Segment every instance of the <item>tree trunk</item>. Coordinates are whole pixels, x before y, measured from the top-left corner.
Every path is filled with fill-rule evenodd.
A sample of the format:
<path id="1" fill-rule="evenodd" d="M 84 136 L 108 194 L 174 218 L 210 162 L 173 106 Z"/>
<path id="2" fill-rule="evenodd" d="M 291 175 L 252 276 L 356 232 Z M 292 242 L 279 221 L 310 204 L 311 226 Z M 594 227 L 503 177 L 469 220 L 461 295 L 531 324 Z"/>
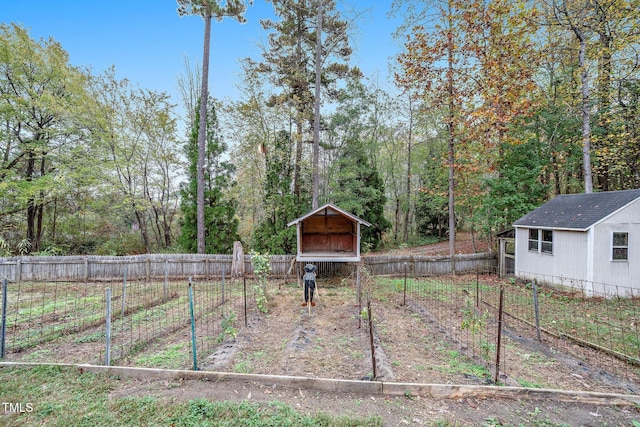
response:
<path id="1" fill-rule="evenodd" d="M 29 252 L 31 252 L 32 248 L 35 238 L 35 228 L 36 210 L 35 199 L 32 195 L 27 202 L 27 231 L 26 238 L 30 245 Z M 26 172 L 25 174 L 27 182 L 31 182 L 33 178 L 35 162 L 35 159 L 33 151 L 29 151 L 27 161 Z"/>
<path id="2" fill-rule="evenodd" d="M 211 22 L 212 16 L 209 8 L 204 18 L 205 26 L 204 37 L 203 60 L 200 108 L 200 115 L 198 135 L 197 186 L 197 253 L 201 254 L 205 254 L 205 230 L 204 207 L 205 180 L 204 173 L 204 168 L 206 141 L 207 108 L 208 92 L 209 57 L 210 43 Z"/>
<path id="3" fill-rule="evenodd" d="M 300 201 L 300 182 L 302 155 L 303 121 L 304 114 L 303 99 L 304 94 L 302 88 L 294 89 L 294 93 L 297 97 L 296 114 L 295 120 L 296 130 L 295 141 L 296 145 L 295 150 L 295 159 L 293 179 L 293 192 L 295 200 L 298 202 Z M 297 33 L 296 60 L 296 69 L 298 75 L 300 72 L 300 65 L 302 61 L 302 18 L 299 16 L 297 20 L 298 29 Z"/>
<path id="4" fill-rule="evenodd" d="M 315 79 L 314 120 L 313 161 L 313 174 L 312 178 L 313 182 L 312 203 L 312 209 L 318 209 L 319 181 L 319 150 L 320 128 L 320 95 L 321 76 L 322 64 L 322 29 L 323 9 L 322 0 L 319 0 L 318 10 L 316 34 Z"/>
<path id="5" fill-rule="evenodd" d="M 449 136 L 448 149 L 448 159 L 449 167 L 448 180 L 449 230 L 449 251 L 451 259 L 451 264 L 452 274 L 455 274 L 455 218 L 454 177 L 455 161 L 454 142 L 455 138 L 454 123 L 454 107 L 455 109 L 454 96 L 453 67 L 454 57 L 453 59 L 454 48 L 453 41 L 452 4 L 452 0 L 448 0 L 448 23 L 449 25 L 447 38 L 448 40 L 448 63 L 447 78 L 449 102 L 448 123 L 448 132 Z"/>
<path id="6" fill-rule="evenodd" d="M 409 97 L 409 116 L 409 129 L 407 149 L 407 170 L 406 183 L 407 205 L 405 208 L 404 229 L 403 238 L 403 243 L 408 244 L 409 228 L 409 218 L 411 207 L 411 182 L 412 174 L 411 170 L 412 158 L 412 139 L 413 117 L 413 111 L 412 106 L 411 97 Z"/>
<path id="7" fill-rule="evenodd" d="M 585 193 L 592 193 L 593 189 L 593 183 L 591 167 L 591 158 L 590 153 L 591 149 L 590 108 L 590 92 L 588 78 L 588 73 L 585 62 L 586 48 L 586 37 L 582 32 L 575 27 L 574 31 L 580 42 L 579 64 L 581 71 L 582 99 L 582 133 L 583 145 L 582 149 L 583 155 L 583 166 Z"/>
<path id="8" fill-rule="evenodd" d="M 134 213 L 139 226 L 140 231 L 142 236 L 145 247 L 146 253 L 151 253 L 150 243 L 145 220 L 142 213 L 136 208 L 134 203 Z"/>
<path id="9" fill-rule="evenodd" d="M 601 143 L 604 146 L 610 145 L 610 137 L 611 127 L 607 119 L 610 107 L 610 96 L 612 65 L 612 60 L 611 47 L 613 40 L 606 27 L 606 18 L 600 15 L 599 38 L 600 50 L 601 54 L 598 66 L 598 98 L 600 115 L 600 125 L 603 130 L 602 134 L 605 135 Z M 598 180 L 600 187 L 603 191 L 609 191 L 611 177 L 610 179 L 608 162 L 604 161 L 599 167 Z"/>

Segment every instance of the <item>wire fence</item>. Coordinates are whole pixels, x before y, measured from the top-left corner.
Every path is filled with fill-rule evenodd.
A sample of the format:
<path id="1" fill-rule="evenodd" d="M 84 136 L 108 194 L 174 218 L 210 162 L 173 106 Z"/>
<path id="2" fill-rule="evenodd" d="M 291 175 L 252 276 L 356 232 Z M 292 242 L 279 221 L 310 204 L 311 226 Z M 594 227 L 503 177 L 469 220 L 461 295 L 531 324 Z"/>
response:
<path id="1" fill-rule="evenodd" d="M 632 290 L 614 286 L 586 284 L 586 288 L 580 287 L 558 289 L 547 285 L 525 280 L 501 280 L 492 272 L 450 277 L 406 277 L 382 282 L 382 288 L 392 286 L 403 304 L 440 332 L 444 333 L 459 351 L 485 367 L 494 375 L 493 381 L 498 381 L 500 370 L 504 371 L 509 360 L 508 348 L 501 340 L 505 335 L 505 328 L 524 328 L 529 336 L 541 341 L 543 334 L 569 340 L 575 344 L 591 348 L 624 361 L 631 368 L 640 366 L 640 299 L 625 296 L 633 294 Z"/>
<path id="2" fill-rule="evenodd" d="M 42 283 L 26 282 L 10 283 L 5 279 L 3 285 L 3 309 L 2 357 L 7 359 L 28 354 L 34 361 L 44 357 L 48 361 L 71 361 L 79 363 L 130 364 L 133 358 L 158 341 L 167 339 L 181 343 L 182 352 L 190 357 L 182 357 L 181 367 L 187 367 L 193 359 L 193 367 L 216 347 L 227 333 L 231 333 L 256 312 L 256 293 L 260 289 L 254 279 L 225 280 L 224 276 L 215 280 L 162 281 L 128 280 L 125 275 L 121 281 L 105 283 Z M 193 334 L 190 329 L 193 322 Z"/>
<path id="3" fill-rule="evenodd" d="M 125 267 L 119 280 L 96 282 L 17 282 L 3 281 L 1 356 L 7 360 L 57 361 L 181 368 L 195 367 L 258 313 L 266 290 L 260 278 L 229 279 L 223 273 L 219 277 L 178 280 L 150 280 L 142 276 L 130 278 Z M 510 361 L 508 346 L 501 342 L 505 328 L 518 328 L 539 339 L 547 335 L 562 338 L 621 359 L 631 366 L 640 366 L 640 299 L 632 289 L 565 280 L 570 286 L 552 287 L 545 284 L 553 281 L 501 279 L 490 271 L 466 275 L 427 277 L 405 269 L 404 276 L 386 277 L 373 276 L 371 294 L 374 299 L 390 294 L 437 331 L 442 332 L 460 353 L 467 355 L 493 373 L 495 381 Z M 359 312 L 370 302 L 359 300 Z M 165 354 L 161 361 L 157 354 Z"/>

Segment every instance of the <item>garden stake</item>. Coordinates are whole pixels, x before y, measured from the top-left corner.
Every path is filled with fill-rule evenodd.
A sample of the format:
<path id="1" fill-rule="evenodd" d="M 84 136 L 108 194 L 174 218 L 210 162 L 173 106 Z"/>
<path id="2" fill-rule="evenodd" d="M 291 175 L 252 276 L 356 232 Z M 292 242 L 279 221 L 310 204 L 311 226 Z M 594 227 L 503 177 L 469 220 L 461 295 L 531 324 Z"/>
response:
<path id="1" fill-rule="evenodd" d="M 371 349 L 372 365 L 373 375 L 372 380 L 375 380 L 377 376 L 377 368 L 375 354 L 375 350 L 373 330 L 373 326 L 371 308 L 370 298 L 367 303 L 368 321 L 369 327 L 370 343 Z"/>
<path id="2" fill-rule="evenodd" d="M 503 309 L 504 291 L 504 287 L 502 284 L 500 287 L 499 301 L 498 318 L 498 330 L 496 350 L 496 362 L 495 377 L 494 384 L 498 385 L 499 369 L 500 362 L 501 342 L 502 327 L 503 317 Z"/>
<path id="3" fill-rule="evenodd" d="M 167 296 L 168 276 L 168 261 L 169 260 L 165 261 L 165 265 L 164 284 L 164 291 L 163 302 L 165 302 L 166 304 Z"/>
<path id="4" fill-rule="evenodd" d="M 225 302 L 225 267 L 223 263 L 222 268 L 222 281 L 221 292 L 222 304 L 226 303 Z"/>
<path id="5" fill-rule="evenodd" d="M 6 328 L 6 318 L 7 306 L 8 280 L 5 278 L 3 282 L 2 299 L 2 315 L 0 337 L 0 359 L 4 359 L 5 355 L 5 350 Z"/>
<path id="6" fill-rule="evenodd" d="M 125 313 L 126 297 L 127 277 L 128 270 L 128 266 L 125 265 L 124 269 L 124 273 L 122 291 L 122 300 L 121 317 L 124 317 Z"/>
<path id="7" fill-rule="evenodd" d="M 111 289 L 107 287 L 106 292 L 106 322 L 105 341 L 106 339 L 105 346 L 106 344 L 105 353 L 105 365 L 110 367 L 111 353 Z"/>
<path id="8" fill-rule="evenodd" d="M 247 327 L 247 299 L 246 282 L 246 278 L 247 277 L 243 276 L 243 285 L 244 305 L 244 319 L 245 327 Z"/>
<path id="9" fill-rule="evenodd" d="M 532 284 L 533 298 L 534 310 L 536 327 L 537 335 L 537 339 L 540 343 L 541 341 L 541 334 L 539 318 L 539 313 L 538 294 L 537 287 L 535 279 Z"/>
<path id="10" fill-rule="evenodd" d="M 193 278 L 189 277 L 189 281 L 188 292 L 190 309 L 191 327 L 192 343 L 193 365 L 193 370 L 196 371 L 198 370 L 197 363 L 197 356 L 196 352 L 197 350 L 196 345 L 195 324 L 194 309 L 193 298 L 192 283 L 192 279 Z"/>
<path id="11" fill-rule="evenodd" d="M 403 299 L 403 306 L 406 306 L 406 299 L 407 281 L 407 264 L 405 261 L 404 266 L 404 280 Z"/>

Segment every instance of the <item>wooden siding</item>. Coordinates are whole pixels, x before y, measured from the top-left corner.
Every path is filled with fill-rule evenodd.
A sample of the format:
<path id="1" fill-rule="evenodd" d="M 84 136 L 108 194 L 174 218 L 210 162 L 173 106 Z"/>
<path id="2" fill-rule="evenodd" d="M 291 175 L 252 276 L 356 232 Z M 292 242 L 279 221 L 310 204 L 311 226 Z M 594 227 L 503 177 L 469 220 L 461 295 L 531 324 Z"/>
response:
<path id="1" fill-rule="evenodd" d="M 104 281 L 119 281 L 125 276 L 131 280 L 151 280 L 174 279 L 221 277 L 223 272 L 226 277 L 230 277 L 232 259 L 232 255 L 155 254 L 123 257 L 90 256 L 82 257 L 24 257 L 0 258 L 0 280 L 7 279 L 13 282 L 26 281 L 76 281 L 81 282 Z M 409 274 L 416 275 L 435 275 L 450 274 L 451 264 L 449 257 L 431 257 L 376 255 L 362 257 L 364 266 L 374 275 L 403 275 L 406 267 Z M 460 255 L 455 258 L 456 269 L 458 273 L 481 271 L 495 271 L 496 259 L 494 254 L 485 254 Z M 320 277 L 337 276 L 348 276 L 354 272 L 355 264 L 338 262 L 314 262 L 318 267 Z M 290 268 L 295 255 L 270 255 L 272 277 L 284 277 Z M 245 255 L 245 271 L 248 276 L 253 275 L 251 256 Z M 297 273 L 294 269 L 289 277 L 295 277 Z"/>
<path id="2" fill-rule="evenodd" d="M 340 215 L 333 215 L 329 216 L 319 215 L 314 215 L 302 221 L 303 227 L 303 233 L 335 233 L 348 234 L 353 232 L 353 223 L 350 219 Z"/>
<path id="3" fill-rule="evenodd" d="M 311 252 L 330 252 L 334 253 L 349 252 L 355 252 L 352 235 L 348 234 L 315 233 L 311 234 L 307 233 L 308 234 L 303 234 L 301 254 L 307 254 Z"/>

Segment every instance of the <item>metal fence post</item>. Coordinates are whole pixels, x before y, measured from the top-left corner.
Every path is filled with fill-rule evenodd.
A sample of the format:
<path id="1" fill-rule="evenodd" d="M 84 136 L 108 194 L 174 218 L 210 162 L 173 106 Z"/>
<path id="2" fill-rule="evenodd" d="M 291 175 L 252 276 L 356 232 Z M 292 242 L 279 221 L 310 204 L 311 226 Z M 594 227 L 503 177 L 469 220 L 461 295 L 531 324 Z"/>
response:
<path id="1" fill-rule="evenodd" d="M 221 288 L 222 298 L 222 304 L 226 303 L 225 302 L 225 266 L 226 265 L 222 264 L 222 284 Z"/>
<path id="2" fill-rule="evenodd" d="M 539 311 L 538 294 L 537 285 L 535 280 L 533 280 L 532 284 L 533 296 L 534 312 L 537 335 L 537 338 L 540 343 L 541 340 L 541 335 L 539 317 Z"/>
<path id="3" fill-rule="evenodd" d="M 243 287 L 244 307 L 244 320 L 245 326 L 246 328 L 248 323 L 247 318 L 247 295 L 246 282 L 246 278 L 247 277 L 243 276 Z"/>
<path id="4" fill-rule="evenodd" d="M 496 349 L 496 360 L 495 373 L 494 384 L 498 385 L 499 373 L 500 360 L 501 346 L 501 340 L 503 321 L 503 313 L 504 291 L 504 286 L 501 285 L 500 288 L 499 300 L 498 319 L 498 331 Z"/>
<path id="5" fill-rule="evenodd" d="M 196 345 L 195 324 L 194 305 L 193 296 L 192 283 L 192 279 L 193 278 L 189 277 L 188 293 L 189 299 L 190 312 L 191 328 L 192 343 L 193 365 L 193 370 L 198 371 L 197 362 L 197 350 Z"/>
<path id="6" fill-rule="evenodd" d="M 127 277 L 128 271 L 128 267 L 126 264 L 124 268 L 124 273 L 122 291 L 121 317 L 125 316 L 126 297 Z"/>
<path id="7" fill-rule="evenodd" d="M 2 317 L 1 321 L 0 342 L 0 359 L 4 359 L 5 355 L 6 331 L 6 324 L 7 304 L 8 284 L 8 280 L 5 278 L 3 282 L 2 297 Z"/>
<path id="8" fill-rule="evenodd" d="M 168 260 L 166 260 L 165 263 L 164 282 L 164 297 L 163 302 L 165 302 L 166 304 L 167 296 L 168 276 Z"/>
<path id="9" fill-rule="evenodd" d="M 404 279 L 403 298 L 403 306 L 406 306 L 406 300 L 407 282 L 407 264 L 405 261 L 404 266 Z"/>
<path id="10" fill-rule="evenodd" d="M 106 328 L 105 333 L 106 339 L 105 346 L 106 344 L 105 359 L 105 365 L 110 367 L 111 357 L 111 289 L 107 287 L 106 292 Z"/>

